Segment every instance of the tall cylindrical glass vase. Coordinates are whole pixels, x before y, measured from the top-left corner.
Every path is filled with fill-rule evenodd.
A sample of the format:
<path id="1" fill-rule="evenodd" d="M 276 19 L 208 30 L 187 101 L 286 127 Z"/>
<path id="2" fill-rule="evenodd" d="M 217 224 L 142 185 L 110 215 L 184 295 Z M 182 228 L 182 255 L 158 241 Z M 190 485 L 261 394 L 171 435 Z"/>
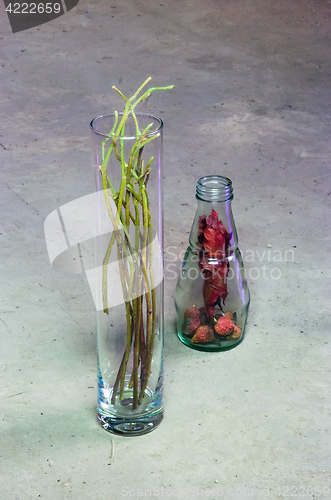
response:
<path id="1" fill-rule="evenodd" d="M 96 187 L 95 220 L 94 295 L 96 307 L 98 370 L 98 403 L 97 410 L 99 423 L 108 431 L 124 435 L 139 435 L 149 432 L 159 425 L 163 416 L 163 223 L 162 196 L 162 120 L 154 116 L 140 113 L 125 115 L 116 113 L 95 118 L 90 124 L 92 139 L 92 169 Z"/>
<path id="2" fill-rule="evenodd" d="M 177 313 L 177 328 L 179 339 L 186 345 L 192 348 L 203 351 L 221 351 L 233 348 L 243 340 L 250 298 L 247 282 L 245 276 L 243 261 L 238 245 L 238 238 L 231 205 L 233 197 L 232 181 L 224 176 L 212 175 L 199 178 L 196 189 L 197 209 L 190 234 L 189 243 L 178 280 L 175 295 L 175 302 Z"/>

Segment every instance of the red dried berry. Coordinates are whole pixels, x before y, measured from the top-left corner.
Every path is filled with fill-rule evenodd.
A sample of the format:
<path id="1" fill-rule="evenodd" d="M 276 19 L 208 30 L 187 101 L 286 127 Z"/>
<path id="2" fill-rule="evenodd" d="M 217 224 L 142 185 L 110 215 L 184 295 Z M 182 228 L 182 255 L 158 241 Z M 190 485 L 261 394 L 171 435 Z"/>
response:
<path id="1" fill-rule="evenodd" d="M 233 313 L 231 312 L 227 312 L 223 315 L 226 317 L 230 319 L 231 320 L 233 320 Z"/>
<path id="2" fill-rule="evenodd" d="M 231 320 L 229 318 L 225 316 L 221 316 L 218 320 L 218 321 L 214 327 L 217 334 L 221 336 L 226 336 L 230 335 L 233 331 L 235 326 Z"/>
<path id="3" fill-rule="evenodd" d="M 234 329 L 231 335 L 231 338 L 239 338 L 242 332 L 241 328 L 235 324 Z"/>
<path id="4" fill-rule="evenodd" d="M 200 312 L 198 308 L 197 307 L 193 305 L 193 306 L 185 310 L 184 317 L 186 319 L 190 318 L 190 319 L 199 317 L 200 316 Z"/>
<path id="5" fill-rule="evenodd" d="M 195 334 L 192 339 L 192 343 L 208 343 L 212 341 L 213 339 L 213 331 L 209 326 L 205 325 L 203 325 L 198 328 Z"/>
<path id="6" fill-rule="evenodd" d="M 201 323 L 200 318 L 198 317 L 190 319 L 189 320 L 189 321 L 187 329 L 187 335 L 192 336 L 199 327 L 200 327 Z"/>

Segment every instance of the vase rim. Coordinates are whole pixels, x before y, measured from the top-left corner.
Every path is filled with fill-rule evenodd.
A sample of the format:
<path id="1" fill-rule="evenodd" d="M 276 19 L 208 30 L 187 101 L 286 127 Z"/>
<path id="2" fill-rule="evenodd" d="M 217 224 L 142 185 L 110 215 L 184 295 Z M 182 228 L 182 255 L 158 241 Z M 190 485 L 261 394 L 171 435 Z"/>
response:
<path id="1" fill-rule="evenodd" d="M 233 194 L 232 181 L 228 177 L 217 175 L 208 175 L 200 178 L 197 183 L 196 190 L 196 197 L 204 201 L 222 202 L 229 201 L 233 199 Z"/>
<path id="2" fill-rule="evenodd" d="M 125 140 L 132 140 L 142 136 L 129 135 L 131 136 L 117 136 L 113 134 L 106 134 L 98 130 L 95 125 L 102 120 L 115 117 L 115 112 L 107 114 L 98 116 L 91 120 L 90 125 L 92 132 L 98 135 L 102 136 L 106 138 L 112 138 L 116 137 Z M 138 117 L 145 118 L 149 118 L 157 121 L 157 128 L 152 128 L 154 129 L 147 131 L 149 132 L 143 136 L 147 138 L 152 137 L 160 133 L 163 128 L 163 123 L 162 119 L 154 115 L 147 113 L 142 113 L 138 112 L 134 114 Z M 119 112 L 118 115 L 119 117 L 123 116 L 123 112 Z M 130 112 L 128 116 L 133 116 Z"/>

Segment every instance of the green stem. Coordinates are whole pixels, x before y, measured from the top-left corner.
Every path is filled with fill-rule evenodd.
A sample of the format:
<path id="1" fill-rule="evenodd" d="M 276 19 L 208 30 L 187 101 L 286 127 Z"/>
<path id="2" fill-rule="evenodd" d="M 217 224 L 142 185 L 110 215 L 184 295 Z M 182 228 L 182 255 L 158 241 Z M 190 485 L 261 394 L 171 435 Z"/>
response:
<path id="1" fill-rule="evenodd" d="M 126 308 L 127 330 L 127 343 L 126 347 L 118 373 L 113 387 L 113 391 L 111 400 L 111 404 L 114 405 L 116 397 L 119 384 L 120 384 L 120 400 L 123 400 L 124 381 L 127 364 L 130 353 L 133 335 L 132 327 L 130 319 L 130 307 L 129 303 L 126 303 Z"/>
<path id="2" fill-rule="evenodd" d="M 108 265 L 111 253 L 115 239 L 115 233 L 113 232 L 103 261 L 102 268 L 102 287 L 103 305 L 103 309 L 106 314 L 110 313 L 109 312 L 108 307 L 108 296 L 107 277 Z"/>

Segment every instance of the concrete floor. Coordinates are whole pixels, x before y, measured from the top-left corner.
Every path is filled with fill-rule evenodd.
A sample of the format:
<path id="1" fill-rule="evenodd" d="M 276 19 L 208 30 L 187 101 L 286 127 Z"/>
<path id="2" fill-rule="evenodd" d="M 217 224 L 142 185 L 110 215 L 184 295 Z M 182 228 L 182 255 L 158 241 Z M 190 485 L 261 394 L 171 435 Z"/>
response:
<path id="1" fill-rule="evenodd" d="M 1 400 L 0 497 L 6 499 L 119 499 L 123 497 L 213 498 L 263 498 L 331 496 L 330 387 L 330 231 L 331 209 L 330 154 L 331 0 L 169 0 L 161 2 L 126 0 L 82 1 L 67 14 L 37 28 L 12 34 L 1 2 L 0 42 L 1 54 L 0 214 L 1 264 L 0 340 Z M 96 422 L 96 346 L 93 301 L 84 274 L 60 274 L 50 267 L 44 236 L 44 220 L 55 208 L 91 192 L 89 122 L 95 116 L 121 108 L 121 99 L 110 89 L 114 83 L 128 95 L 149 75 L 156 85 L 175 84 L 174 90 L 152 96 L 140 110 L 160 115 L 164 120 L 164 181 L 166 266 L 165 295 L 165 417 L 160 427 L 150 435 L 125 439 L 105 432 Z M 195 187 L 198 177 L 209 174 L 229 175 L 234 185 L 233 209 L 251 291 L 251 303 L 245 340 L 230 352 L 206 354 L 188 349 L 175 336 L 173 295 L 180 262 L 195 211 Z"/>

